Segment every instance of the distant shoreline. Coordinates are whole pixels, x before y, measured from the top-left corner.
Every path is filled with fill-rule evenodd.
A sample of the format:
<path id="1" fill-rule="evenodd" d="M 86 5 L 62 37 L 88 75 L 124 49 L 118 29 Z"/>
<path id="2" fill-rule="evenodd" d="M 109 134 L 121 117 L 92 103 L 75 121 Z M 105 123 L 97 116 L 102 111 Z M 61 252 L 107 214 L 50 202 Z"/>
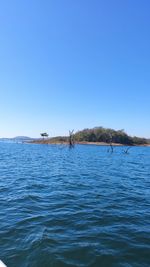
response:
<path id="1" fill-rule="evenodd" d="M 28 143 L 33 144 L 38 144 L 53 145 L 69 145 L 68 142 L 64 141 L 52 141 L 48 139 L 49 140 L 44 139 L 46 140 L 43 140 L 39 139 L 41 140 L 36 140 L 28 142 Z M 105 142 L 91 142 L 83 141 L 81 142 L 75 142 L 75 145 L 88 145 L 103 146 L 110 146 L 110 144 Z M 129 146 L 133 147 L 135 146 L 142 147 L 146 147 L 148 146 L 149 148 L 150 144 L 134 145 L 128 145 L 117 143 L 111 143 L 112 146 Z"/>

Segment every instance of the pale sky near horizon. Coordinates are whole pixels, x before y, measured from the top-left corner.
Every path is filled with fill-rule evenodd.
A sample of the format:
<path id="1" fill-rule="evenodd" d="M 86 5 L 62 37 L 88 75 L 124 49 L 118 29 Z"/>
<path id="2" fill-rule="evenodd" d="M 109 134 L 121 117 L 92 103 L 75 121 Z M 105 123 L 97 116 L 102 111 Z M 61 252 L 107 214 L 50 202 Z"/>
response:
<path id="1" fill-rule="evenodd" d="M 150 99 L 150 0 L 144 0 L 59 0 L 28 0 L 24 1 L 16 0 L 0 0 L 0 124 L 0 137 L 11 137 L 22 135 L 38 137 L 41 132 L 46 131 L 52 136 L 68 134 L 69 129 L 79 130 L 85 128 L 100 126 L 118 129 L 124 129 L 128 134 L 140 136 L 150 137 L 150 125 L 149 121 Z"/>

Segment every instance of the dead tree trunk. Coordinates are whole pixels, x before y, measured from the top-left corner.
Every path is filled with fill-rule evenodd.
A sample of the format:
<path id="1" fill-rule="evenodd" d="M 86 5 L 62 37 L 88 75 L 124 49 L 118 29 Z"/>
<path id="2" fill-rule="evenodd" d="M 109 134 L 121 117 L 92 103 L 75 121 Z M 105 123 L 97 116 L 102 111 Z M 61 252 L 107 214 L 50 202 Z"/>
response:
<path id="1" fill-rule="evenodd" d="M 112 145 L 112 143 L 110 143 L 111 153 L 113 153 L 114 149 Z"/>
<path id="2" fill-rule="evenodd" d="M 109 133 L 109 138 L 108 142 L 109 140 L 110 150 L 108 148 L 108 152 L 114 153 L 112 152 L 114 152 L 114 148 L 112 144 L 112 135 L 113 134 Z"/>
<path id="3" fill-rule="evenodd" d="M 73 148 L 74 146 L 74 133 L 73 135 L 74 131 L 74 130 L 70 131 L 69 132 L 69 148 Z"/>
<path id="4" fill-rule="evenodd" d="M 129 154 L 129 150 L 131 147 L 132 146 L 128 147 L 127 148 L 127 149 L 123 151 L 125 154 Z"/>

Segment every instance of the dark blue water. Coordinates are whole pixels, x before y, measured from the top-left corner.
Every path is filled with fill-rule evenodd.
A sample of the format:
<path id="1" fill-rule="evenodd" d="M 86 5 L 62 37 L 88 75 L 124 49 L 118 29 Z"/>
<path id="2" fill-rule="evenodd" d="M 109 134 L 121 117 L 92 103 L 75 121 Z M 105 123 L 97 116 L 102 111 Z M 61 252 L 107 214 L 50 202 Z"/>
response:
<path id="1" fill-rule="evenodd" d="M 87 266 L 96 267 L 123 266 L 128 267 L 133 266 L 138 267 L 150 266 L 150 147 L 133 147 L 128 155 L 122 153 L 123 147 L 116 147 L 113 154 L 107 153 L 107 147 L 79 145 L 72 149 L 56 145 L 44 145 L 8 144 L 0 143 L 0 257 L 8 267 L 42 267 Z"/>

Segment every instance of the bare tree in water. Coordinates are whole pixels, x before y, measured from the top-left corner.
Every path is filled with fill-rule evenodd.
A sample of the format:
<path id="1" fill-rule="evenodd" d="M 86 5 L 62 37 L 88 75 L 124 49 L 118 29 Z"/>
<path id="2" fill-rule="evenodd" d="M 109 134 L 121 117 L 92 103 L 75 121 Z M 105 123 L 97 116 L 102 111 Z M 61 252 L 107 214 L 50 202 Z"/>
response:
<path id="1" fill-rule="evenodd" d="M 126 148 L 126 150 L 122 151 L 126 154 L 129 154 L 129 149 L 131 149 L 131 146 L 130 146 Z"/>
<path id="2" fill-rule="evenodd" d="M 114 152 L 114 148 L 112 144 L 112 135 L 113 134 L 109 133 L 109 138 L 108 142 L 110 146 L 110 149 L 108 149 L 108 153 L 109 152 L 113 153 Z"/>
<path id="3" fill-rule="evenodd" d="M 69 148 L 73 148 L 75 143 L 74 140 L 74 130 L 70 131 L 69 129 Z"/>

